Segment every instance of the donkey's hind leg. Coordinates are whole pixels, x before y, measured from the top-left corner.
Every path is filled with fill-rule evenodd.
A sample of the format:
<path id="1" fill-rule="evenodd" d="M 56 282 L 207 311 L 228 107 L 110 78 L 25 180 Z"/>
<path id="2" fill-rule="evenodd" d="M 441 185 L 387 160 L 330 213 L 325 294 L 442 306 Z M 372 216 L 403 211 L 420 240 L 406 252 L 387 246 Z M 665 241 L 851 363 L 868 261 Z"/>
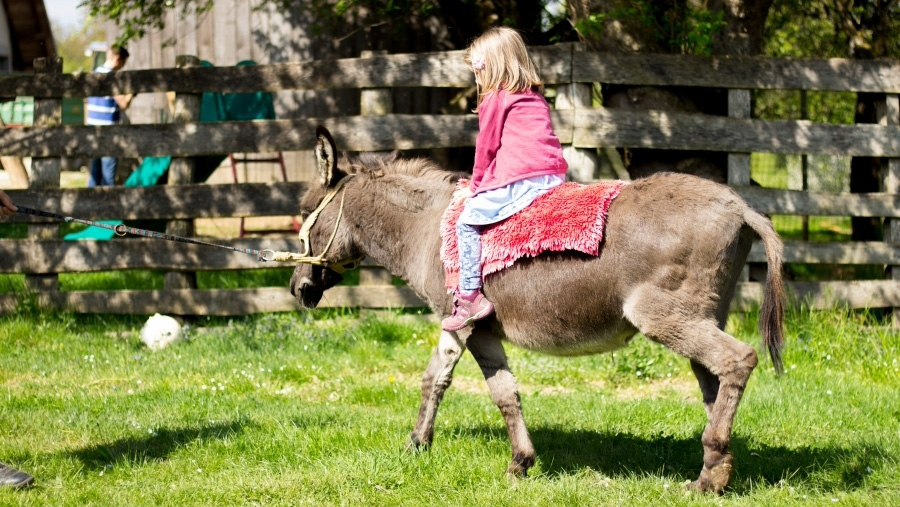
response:
<path id="1" fill-rule="evenodd" d="M 699 383 L 707 416 L 711 417 L 720 386 L 719 378 L 712 374 L 706 367 L 694 360 L 690 360 L 691 367 Z"/>
<path id="2" fill-rule="evenodd" d="M 677 308 L 677 301 L 661 301 L 651 296 L 629 310 L 629 318 L 646 336 L 670 348 L 691 360 L 692 365 L 704 392 L 704 401 L 707 405 L 708 423 L 702 435 L 704 454 L 703 466 L 699 478 L 688 486 L 692 489 L 720 492 L 728 485 L 732 471 L 733 458 L 730 452 L 730 441 L 734 418 L 746 384 L 758 361 L 755 349 L 749 345 L 732 337 L 719 328 L 715 316 L 693 320 L 685 318 L 686 312 L 672 312 L 671 308 Z M 717 379 L 718 387 L 713 395 Z"/>
<path id="3" fill-rule="evenodd" d="M 509 367 L 506 354 L 500 338 L 485 329 L 477 328 L 470 337 L 467 343 L 469 349 L 482 371 L 490 391 L 492 398 L 504 417 L 512 447 L 512 459 L 506 473 L 514 476 L 525 476 L 528 470 L 534 463 L 536 454 L 523 417 L 517 382 Z"/>
<path id="4" fill-rule="evenodd" d="M 437 411 L 446 390 L 451 385 L 453 371 L 465 349 L 465 345 L 455 333 L 442 331 L 437 346 L 423 375 L 421 383 L 421 403 L 416 423 L 406 448 L 411 449 L 429 446 L 432 442 Z"/>

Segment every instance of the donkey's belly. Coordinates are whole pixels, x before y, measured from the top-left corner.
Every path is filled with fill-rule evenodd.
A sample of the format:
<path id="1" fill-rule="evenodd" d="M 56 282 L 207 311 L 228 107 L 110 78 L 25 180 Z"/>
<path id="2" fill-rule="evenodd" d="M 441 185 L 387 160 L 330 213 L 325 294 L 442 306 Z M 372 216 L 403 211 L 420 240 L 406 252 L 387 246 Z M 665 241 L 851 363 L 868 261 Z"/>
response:
<path id="1" fill-rule="evenodd" d="M 573 330 L 566 332 L 556 332 L 537 334 L 533 332 L 520 332 L 510 329 L 505 333 L 505 338 L 512 344 L 531 350 L 553 355 L 570 356 L 595 354 L 609 352 L 626 346 L 638 330 L 626 322 L 622 321 L 621 325 L 607 328 L 601 330 L 593 329 L 580 332 Z"/>

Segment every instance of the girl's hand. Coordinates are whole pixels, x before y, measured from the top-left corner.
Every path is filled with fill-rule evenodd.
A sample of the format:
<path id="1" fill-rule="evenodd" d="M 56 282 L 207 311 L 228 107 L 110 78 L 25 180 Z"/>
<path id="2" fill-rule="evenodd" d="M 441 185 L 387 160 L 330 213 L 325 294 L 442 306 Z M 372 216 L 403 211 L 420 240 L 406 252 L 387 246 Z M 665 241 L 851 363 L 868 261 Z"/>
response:
<path id="1" fill-rule="evenodd" d="M 6 193 L 0 190 L 0 216 L 4 217 L 13 215 L 17 211 L 17 207 L 13 204 L 11 200 Z"/>
<path id="2" fill-rule="evenodd" d="M 472 196 L 473 194 L 469 187 L 464 187 L 456 191 L 452 194 L 454 199 L 467 198 Z"/>

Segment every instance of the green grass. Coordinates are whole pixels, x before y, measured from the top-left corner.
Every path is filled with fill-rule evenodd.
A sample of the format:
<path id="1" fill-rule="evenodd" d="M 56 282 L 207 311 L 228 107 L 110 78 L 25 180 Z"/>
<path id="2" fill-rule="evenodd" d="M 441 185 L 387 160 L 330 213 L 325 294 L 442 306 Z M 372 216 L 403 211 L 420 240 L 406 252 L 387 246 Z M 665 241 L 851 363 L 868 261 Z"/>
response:
<path id="1" fill-rule="evenodd" d="M 889 505 L 900 491 L 900 373 L 898 336 L 866 312 L 792 312 L 787 322 L 786 375 L 776 378 L 768 359 L 762 360 L 750 383 L 736 421 L 733 444 L 737 464 L 732 486 L 722 498 L 685 493 L 680 484 L 695 478 L 701 463 L 700 433 L 706 420 L 687 361 L 644 339 L 615 354 L 564 359 L 509 348 L 511 364 L 520 381 L 525 414 L 539 457 L 529 477 L 512 483 L 502 474 L 511 455 L 503 422 L 470 355 L 463 358 L 439 413 L 433 449 L 411 454 L 402 450 L 418 409 L 420 375 L 437 340 L 438 325 L 399 318 L 362 318 L 355 312 L 337 310 L 240 318 L 198 318 L 188 324 L 188 339 L 156 353 L 145 349 L 137 337 L 144 317 L 43 313 L 27 305 L 0 321 L 0 459 L 35 474 L 36 487 L 22 491 L 0 491 L 0 505 L 680 505 Z M 728 330 L 758 347 L 754 316 L 732 316 Z"/>

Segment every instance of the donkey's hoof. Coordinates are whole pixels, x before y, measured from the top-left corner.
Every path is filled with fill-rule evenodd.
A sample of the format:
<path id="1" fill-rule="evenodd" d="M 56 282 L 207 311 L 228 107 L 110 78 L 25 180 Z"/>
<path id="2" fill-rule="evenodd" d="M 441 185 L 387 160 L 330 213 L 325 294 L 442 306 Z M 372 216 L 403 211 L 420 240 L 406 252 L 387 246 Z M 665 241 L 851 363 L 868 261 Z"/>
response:
<path id="1" fill-rule="evenodd" d="M 699 478 L 687 485 L 687 489 L 696 491 L 707 492 L 713 492 L 721 495 L 729 484 L 732 473 L 733 465 L 733 456 L 729 454 L 725 454 L 711 466 L 704 465 Z"/>
<path id="2" fill-rule="evenodd" d="M 411 452 L 418 452 L 427 450 L 430 446 L 430 442 L 423 441 L 416 436 L 415 435 L 411 435 L 409 440 L 406 445 L 406 451 Z"/>
<path id="3" fill-rule="evenodd" d="M 535 460 L 534 456 L 527 456 L 515 455 L 509 465 L 506 472 L 508 477 L 515 478 L 527 476 L 527 472 L 533 465 Z"/>
<path id="4" fill-rule="evenodd" d="M 707 480 L 701 477 L 694 481 L 687 483 L 684 487 L 689 491 L 696 491 L 705 493 L 713 491 L 711 483 Z"/>

